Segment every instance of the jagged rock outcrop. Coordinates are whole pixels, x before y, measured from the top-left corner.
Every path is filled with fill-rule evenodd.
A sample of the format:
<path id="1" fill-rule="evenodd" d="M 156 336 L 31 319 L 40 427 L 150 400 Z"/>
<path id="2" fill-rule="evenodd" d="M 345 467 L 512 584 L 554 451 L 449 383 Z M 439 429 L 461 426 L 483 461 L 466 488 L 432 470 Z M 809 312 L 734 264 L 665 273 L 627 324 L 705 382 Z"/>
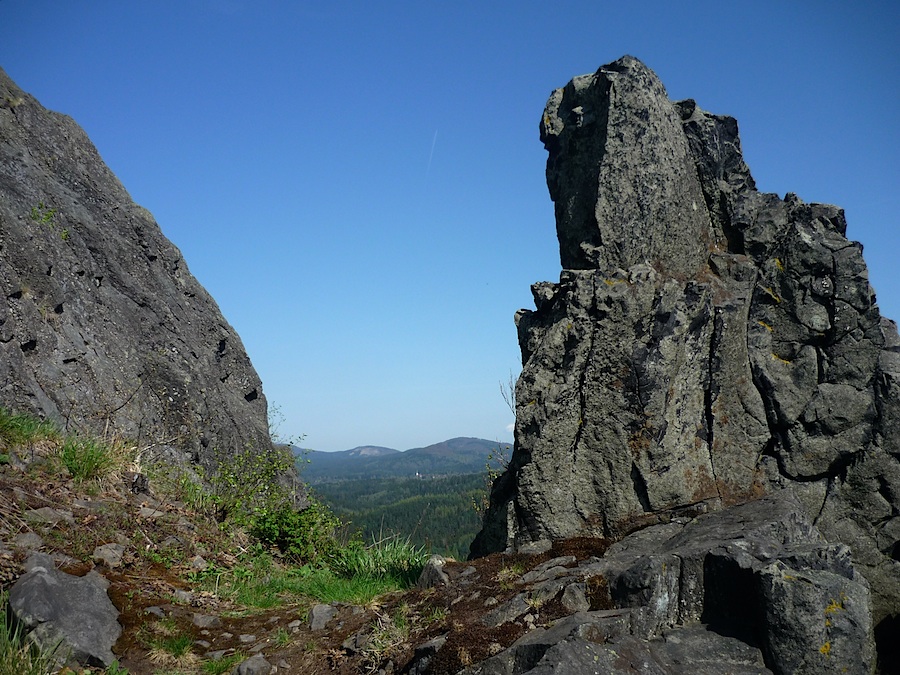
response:
<path id="1" fill-rule="evenodd" d="M 657 77 L 637 59 L 625 57 L 552 93 L 541 122 L 541 137 L 549 153 L 546 176 L 555 207 L 563 270 L 559 282 L 533 285 L 536 310 L 516 313 L 524 369 L 516 385 L 516 444 L 509 468 L 494 484 L 484 527 L 472 547 L 474 555 L 579 535 L 617 538 L 639 527 L 726 508 L 790 487 L 805 515 L 830 545 L 849 545 L 854 565 L 868 581 L 875 624 L 896 626 L 900 605 L 900 345 L 895 324 L 879 315 L 859 244 L 847 240 L 844 215 L 840 208 L 759 192 L 742 157 L 736 120 L 702 111 L 693 101 L 670 102 Z M 776 570 L 771 570 L 770 594 L 780 596 Z"/>
<path id="2" fill-rule="evenodd" d="M 20 89 L 0 70 L 0 302 L 0 405 L 53 418 L 71 430 L 90 429 L 183 448 L 202 461 L 213 461 L 215 454 L 250 445 L 270 447 L 266 405 L 259 380 L 235 331 L 225 320 L 211 297 L 190 273 L 180 252 L 163 235 L 149 212 L 134 203 L 80 127 L 68 117 L 47 110 Z"/>
<path id="3" fill-rule="evenodd" d="M 853 568 L 846 545 L 829 545 L 804 515 L 793 492 L 784 489 L 768 497 L 689 519 L 675 519 L 670 523 L 651 526 L 627 536 L 609 548 L 603 556 L 578 561 L 572 556 L 549 559 L 521 578 L 523 590 L 517 597 L 487 615 L 486 621 L 496 614 L 511 622 L 557 596 L 573 613 L 544 628 L 532 629 L 504 651 L 463 671 L 465 675 L 505 675 L 594 672 L 623 673 L 870 673 L 876 664 L 867 581 Z M 607 586 L 616 610 L 599 607 L 607 594 L 596 591 Z"/>

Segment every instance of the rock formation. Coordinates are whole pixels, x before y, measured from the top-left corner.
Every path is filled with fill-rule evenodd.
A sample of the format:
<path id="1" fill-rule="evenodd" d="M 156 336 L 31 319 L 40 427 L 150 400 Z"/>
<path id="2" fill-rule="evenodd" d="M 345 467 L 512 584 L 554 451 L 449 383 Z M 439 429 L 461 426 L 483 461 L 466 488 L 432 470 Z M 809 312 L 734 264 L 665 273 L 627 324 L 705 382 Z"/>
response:
<path id="1" fill-rule="evenodd" d="M 189 272 L 181 253 L 165 238 L 150 213 L 133 202 L 80 127 L 70 118 L 47 110 L 20 89 L 0 69 L 0 290 L 0 406 L 53 418 L 69 429 L 119 433 L 137 440 L 167 443 L 185 450 L 204 462 L 213 461 L 217 453 L 248 445 L 270 446 L 266 405 L 259 380 L 235 331 L 224 319 L 212 298 Z"/>
<path id="2" fill-rule="evenodd" d="M 703 112 L 692 100 L 670 102 L 657 76 L 635 58 L 625 57 L 552 93 L 541 120 L 541 138 L 548 151 L 547 181 L 554 203 L 563 270 L 558 283 L 540 282 L 532 287 L 536 310 L 516 313 L 524 369 L 516 385 L 515 451 L 507 471 L 495 482 L 483 529 L 471 548 L 474 556 L 575 536 L 620 537 L 641 527 L 717 511 L 787 489 L 828 546 L 848 545 L 854 565 L 871 591 L 871 609 L 876 625 L 896 627 L 900 606 L 900 350 L 896 324 L 880 316 L 859 245 L 845 238 L 846 222 L 841 208 L 758 192 L 743 158 L 735 119 Z M 777 596 L 777 570 L 763 573 Z"/>

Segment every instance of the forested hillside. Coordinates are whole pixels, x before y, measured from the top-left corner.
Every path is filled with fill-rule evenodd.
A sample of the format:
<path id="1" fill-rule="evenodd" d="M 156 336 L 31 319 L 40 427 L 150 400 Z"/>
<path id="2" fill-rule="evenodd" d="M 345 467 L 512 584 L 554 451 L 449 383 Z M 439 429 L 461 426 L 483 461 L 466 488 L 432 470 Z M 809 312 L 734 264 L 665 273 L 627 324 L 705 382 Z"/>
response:
<path id="1" fill-rule="evenodd" d="M 361 529 L 366 541 L 393 535 L 410 538 L 414 544 L 427 546 L 428 551 L 465 560 L 471 542 L 481 525 L 481 508 L 484 503 L 489 480 L 487 472 L 429 479 L 405 478 L 387 478 L 356 480 L 317 484 L 314 489 L 321 498 L 341 519 L 350 523 L 352 529 Z"/>

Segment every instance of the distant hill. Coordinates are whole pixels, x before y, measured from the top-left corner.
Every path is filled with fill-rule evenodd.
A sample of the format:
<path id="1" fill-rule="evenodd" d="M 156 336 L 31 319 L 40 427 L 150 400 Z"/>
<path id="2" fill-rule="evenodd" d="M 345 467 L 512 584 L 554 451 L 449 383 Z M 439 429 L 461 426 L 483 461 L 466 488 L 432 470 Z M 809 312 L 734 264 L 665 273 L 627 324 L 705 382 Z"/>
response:
<path id="1" fill-rule="evenodd" d="M 511 444 L 474 438 L 461 437 L 448 440 L 424 447 L 402 451 L 376 446 L 363 446 L 344 451 L 334 452 L 306 451 L 295 449 L 300 457 L 309 461 L 301 465 L 303 478 L 311 484 L 339 481 L 420 476 L 424 477 L 447 476 L 485 472 L 489 455 L 496 455 L 501 451 L 508 460 L 512 448 Z"/>

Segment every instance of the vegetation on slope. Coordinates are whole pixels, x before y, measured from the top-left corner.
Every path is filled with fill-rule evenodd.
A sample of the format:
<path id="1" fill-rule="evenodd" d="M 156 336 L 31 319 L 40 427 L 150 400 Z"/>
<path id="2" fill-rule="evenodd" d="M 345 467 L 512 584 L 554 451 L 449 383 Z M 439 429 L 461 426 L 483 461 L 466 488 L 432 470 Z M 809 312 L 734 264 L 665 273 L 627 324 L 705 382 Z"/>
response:
<path id="1" fill-rule="evenodd" d="M 157 455 L 156 447 L 140 447 L 121 438 L 104 439 L 66 434 L 45 421 L 0 409 L 0 549 L 10 548 L 17 535 L 36 530 L 42 534 L 42 549 L 73 559 L 73 573 L 92 563 L 96 547 L 112 542 L 126 543 L 121 568 L 128 571 L 109 591 L 117 596 L 127 649 L 151 655 L 182 672 L 213 672 L 195 652 L 189 626 L 167 626 L 147 620 L 144 609 L 162 587 L 191 590 L 206 604 L 232 616 L 247 616 L 272 607 L 297 607 L 302 616 L 314 602 L 368 603 L 384 593 L 408 587 L 417 577 L 427 557 L 424 549 L 397 538 L 365 545 L 359 537 L 348 537 L 340 519 L 313 497 L 300 502 L 278 478 L 294 461 L 282 447 L 259 453 L 248 449 L 222 459 L 216 471 L 206 474 L 196 465 L 182 465 Z M 4 624 L 0 636 L 0 652 L 6 660 L 23 657 L 32 665 L 16 665 L 20 673 L 37 672 L 48 655 L 39 655 L 22 642 L 16 628 Z M 14 561 L 5 553 L 0 592 L 11 586 L 25 552 L 20 548 Z M 49 505 L 61 518 L 45 526 L 33 522 L 34 514 Z M 148 587 L 121 592 L 120 585 L 132 585 L 143 579 Z M 116 665 L 109 673 L 126 673 Z"/>

